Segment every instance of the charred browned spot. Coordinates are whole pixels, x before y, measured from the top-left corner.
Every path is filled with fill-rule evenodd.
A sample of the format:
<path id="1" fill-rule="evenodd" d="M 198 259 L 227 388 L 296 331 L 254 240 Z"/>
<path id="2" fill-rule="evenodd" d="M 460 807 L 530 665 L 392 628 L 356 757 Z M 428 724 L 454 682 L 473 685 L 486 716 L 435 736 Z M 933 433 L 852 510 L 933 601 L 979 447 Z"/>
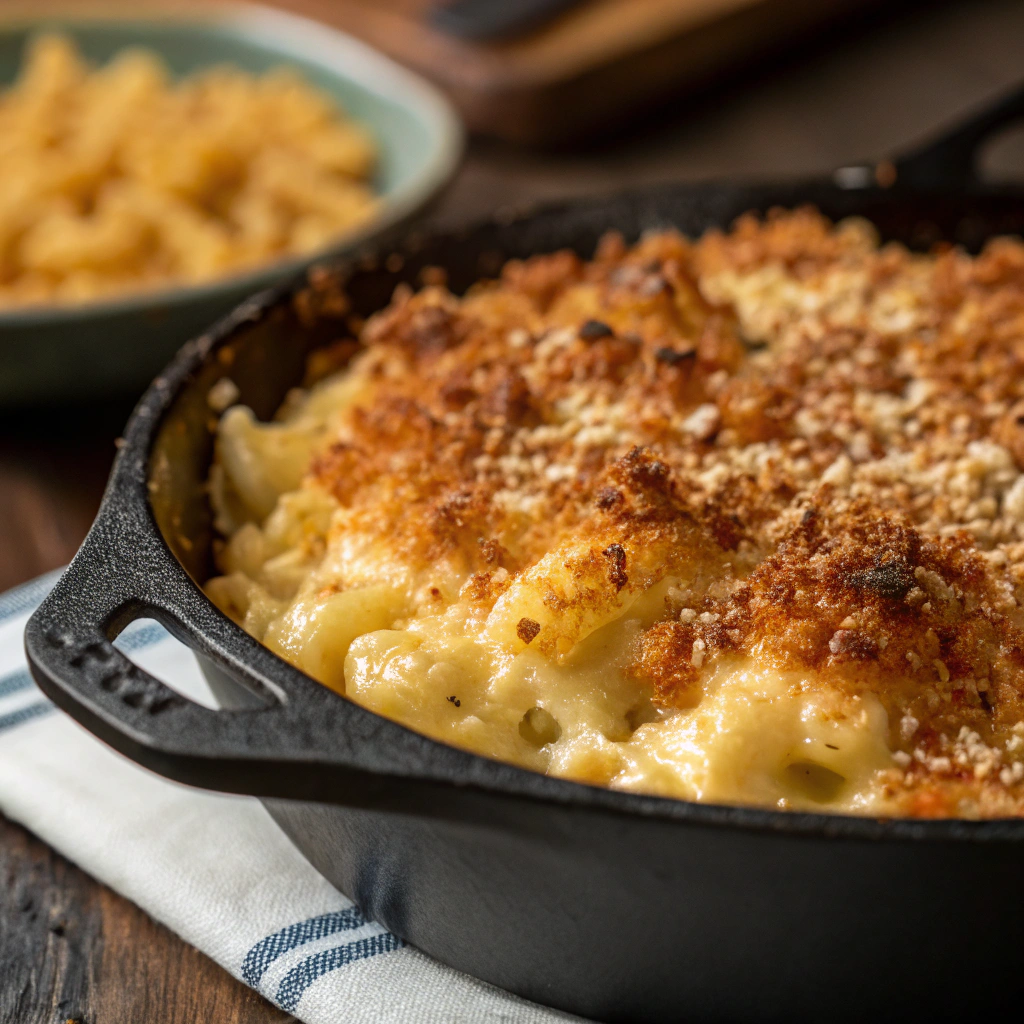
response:
<path id="1" fill-rule="evenodd" d="M 598 492 L 595 501 L 596 506 L 604 512 L 622 503 L 624 499 L 621 491 L 613 487 L 601 487 Z"/>
<path id="2" fill-rule="evenodd" d="M 585 341 L 595 341 L 600 339 L 614 336 L 614 332 L 610 326 L 602 321 L 594 319 L 590 319 L 583 323 L 578 332 L 579 337 Z"/>
<path id="3" fill-rule="evenodd" d="M 657 361 L 671 367 L 675 368 L 687 365 L 692 365 L 696 360 L 698 351 L 694 348 L 679 350 L 667 347 L 660 347 L 655 352 L 655 357 Z"/>
<path id="4" fill-rule="evenodd" d="M 851 573 L 848 580 L 854 588 L 872 591 L 889 600 L 903 600 L 915 584 L 913 568 L 905 558 L 897 557 L 885 561 L 879 556 L 871 568 Z"/>
<path id="5" fill-rule="evenodd" d="M 532 619 L 524 617 L 519 620 L 516 628 L 516 632 L 518 637 L 524 644 L 528 645 L 536 638 L 539 633 L 541 628 L 539 623 Z"/>
<path id="6" fill-rule="evenodd" d="M 617 591 L 622 589 L 628 582 L 628 577 L 625 571 L 626 561 L 626 552 L 620 543 L 613 543 L 601 552 L 611 563 L 608 574 L 610 582 L 614 585 Z"/>

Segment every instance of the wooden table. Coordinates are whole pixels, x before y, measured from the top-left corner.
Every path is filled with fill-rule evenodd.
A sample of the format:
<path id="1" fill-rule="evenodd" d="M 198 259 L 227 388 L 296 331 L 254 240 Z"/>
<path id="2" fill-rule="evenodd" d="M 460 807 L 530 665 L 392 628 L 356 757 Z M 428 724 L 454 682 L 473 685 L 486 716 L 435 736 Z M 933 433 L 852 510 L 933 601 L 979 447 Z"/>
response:
<path id="1" fill-rule="evenodd" d="M 822 172 L 846 162 L 888 154 L 1022 79 L 1019 45 L 1024 37 L 1024 5 L 1012 0 L 976 0 L 962 3 L 922 4 L 839 31 L 828 41 L 752 70 L 725 88 L 665 107 L 633 132 L 587 152 L 545 156 L 477 143 L 435 217 L 444 223 L 480 216 L 497 206 L 652 182 L 724 175 L 775 175 Z M 97 884 L 17 826 L 0 818 L 0 1024 L 62 1024 L 69 1019 L 96 1024 L 239 1022 L 254 1024 L 291 1020 L 115 894 Z M 101 408 L 0 416 L 0 590 L 67 561 L 84 535 L 99 500 L 116 437 L 131 405 L 114 403 Z M 990 164 L 1005 174 L 1024 177 L 1024 147 L 1019 140 L 995 147 Z M 330 10 L 328 0 L 299 0 L 302 8 Z"/>

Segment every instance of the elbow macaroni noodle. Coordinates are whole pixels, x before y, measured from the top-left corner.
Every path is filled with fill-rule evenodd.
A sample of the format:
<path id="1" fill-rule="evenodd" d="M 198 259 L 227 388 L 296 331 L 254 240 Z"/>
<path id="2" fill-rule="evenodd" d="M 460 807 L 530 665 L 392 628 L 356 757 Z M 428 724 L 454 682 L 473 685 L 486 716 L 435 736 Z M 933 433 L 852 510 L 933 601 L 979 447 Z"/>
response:
<path id="1" fill-rule="evenodd" d="M 47 302 L 74 303 L 123 292 L 203 282 L 285 256 L 315 251 L 374 215 L 377 203 L 367 182 L 374 169 L 377 148 L 367 132 L 338 109 L 331 99 L 283 67 L 259 78 L 227 66 L 212 68 L 175 83 L 156 53 L 130 48 L 102 68 L 90 69 L 67 38 L 45 34 L 31 44 L 19 79 L 0 95 L 0 159 L 5 177 L 0 199 L 0 307 Z"/>

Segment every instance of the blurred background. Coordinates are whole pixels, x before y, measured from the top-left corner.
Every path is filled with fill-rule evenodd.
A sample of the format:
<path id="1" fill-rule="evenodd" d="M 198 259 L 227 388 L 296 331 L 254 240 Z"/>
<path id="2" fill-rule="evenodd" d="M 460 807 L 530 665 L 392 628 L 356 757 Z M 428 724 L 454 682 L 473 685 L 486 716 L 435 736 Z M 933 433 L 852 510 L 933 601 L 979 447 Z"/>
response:
<path id="1" fill-rule="evenodd" d="M 873 0 L 417 0 L 280 0 L 280 8 L 356 37 L 438 86 L 470 131 L 462 161 L 452 140 L 426 139 L 439 153 L 436 180 L 422 185 L 420 201 L 451 177 L 428 207 L 403 212 L 432 226 L 447 227 L 538 202 L 673 181 L 829 175 L 843 165 L 877 161 L 900 152 L 1023 82 L 1024 5 L 1017 0 L 950 0 L 896 3 Z M 0 819 L 0 865 L 9 895 L 0 919 L 0 970 L 17 984 L 0 983 L 0 1021 L 64 1021 L 72 1009 L 90 1021 L 278 1021 L 288 1019 L 118 897 L 97 885 L 20 829 Z M 30 316 L 15 302 L 0 308 L 0 590 L 66 563 L 76 551 L 98 504 L 118 436 L 140 390 L 137 370 L 117 386 L 116 373 L 94 392 L 69 386 L 72 362 L 51 356 L 31 389 L 16 382 L 48 306 L 37 298 Z M 45 347 L 80 344 L 74 358 L 110 362 L 100 327 L 63 300 L 59 317 L 46 322 Z M 1024 135 L 1011 133 L 993 142 L 982 160 L 986 177 L 1011 181 L 1024 179 Z M 95 4 L 27 5 L 0 1 L 0 21 L 23 28 L 43 16 L 79 18 L 98 9 Z M 102 16 L 134 23 L 152 8 L 179 18 L 209 17 L 210 5 L 138 3 L 101 6 Z M 343 82 L 339 96 L 378 147 L 382 167 L 393 157 L 385 129 Z M 0 26 L 0 75 L 9 83 L 18 75 L 23 39 Z M 6 93 L 0 100 L 0 197 L 11 189 L 18 153 L 4 142 Z M 319 87 L 328 89 L 333 56 L 324 50 L 296 66 Z M 143 298 L 131 343 L 158 368 L 169 353 L 149 350 Z M 367 180 L 385 209 L 395 169 Z M 184 320 L 162 317 L 175 347 L 193 332 Z M 188 40 L 167 58 L 172 69 L 191 66 Z M 17 245 L 18 234 L 4 235 L 0 198 L 0 249 Z M 302 45 L 317 51 L 316 29 L 302 35 Z M 421 169 L 407 153 L 405 172 L 414 180 Z M 232 15 L 233 31 L 244 31 L 246 11 Z M 350 244 L 340 237 L 320 249 L 338 251 Z M 371 218 L 360 237 L 373 237 Z"/>

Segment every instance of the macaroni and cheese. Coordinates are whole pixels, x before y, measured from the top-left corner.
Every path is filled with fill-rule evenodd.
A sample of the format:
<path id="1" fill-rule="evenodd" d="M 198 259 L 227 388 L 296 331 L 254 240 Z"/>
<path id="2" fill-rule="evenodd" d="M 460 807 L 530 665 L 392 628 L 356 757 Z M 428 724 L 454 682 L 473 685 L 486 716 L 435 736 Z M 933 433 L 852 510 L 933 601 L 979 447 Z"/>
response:
<path id="1" fill-rule="evenodd" d="M 355 702 L 443 741 L 570 780 L 686 799 L 876 815 L 987 817 L 1020 815 L 1024 801 L 1024 244 L 998 238 L 975 258 L 950 247 L 924 256 L 878 240 L 862 220 L 832 225 L 812 210 L 741 219 L 694 242 L 672 231 L 648 234 L 632 247 L 609 234 L 589 263 L 566 251 L 507 263 L 499 277 L 457 297 L 438 284 L 396 290 L 391 305 L 338 340 L 337 353 L 355 352 L 345 367 L 292 394 L 272 423 L 235 404 L 220 419 L 210 490 L 223 542 L 208 593 L 220 607 L 281 656 Z"/>

